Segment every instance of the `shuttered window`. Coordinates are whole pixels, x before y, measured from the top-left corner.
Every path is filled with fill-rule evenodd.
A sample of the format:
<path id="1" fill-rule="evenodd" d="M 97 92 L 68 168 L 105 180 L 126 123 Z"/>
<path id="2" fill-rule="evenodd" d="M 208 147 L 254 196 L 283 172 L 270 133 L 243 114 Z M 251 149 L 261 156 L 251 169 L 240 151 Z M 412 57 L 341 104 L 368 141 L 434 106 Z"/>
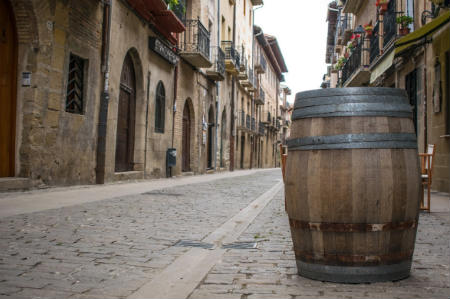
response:
<path id="1" fill-rule="evenodd" d="M 68 80 L 67 87 L 66 105 L 65 108 L 66 112 L 77 114 L 83 114 L 84 110 L 84 100 L 83 96 L 84 92 L 83 89 L 85 64 L 86 60 L 78 56 L 71 53 L 70 55 L 69 62 Z"/>
<path id="2" fill-rule="evenodd" d="M 155 132 L 164 133 L 165 113 L 165 91 L 163 83 L 160 81 L 157 86 L 156 92 L 155 111 Z"/>

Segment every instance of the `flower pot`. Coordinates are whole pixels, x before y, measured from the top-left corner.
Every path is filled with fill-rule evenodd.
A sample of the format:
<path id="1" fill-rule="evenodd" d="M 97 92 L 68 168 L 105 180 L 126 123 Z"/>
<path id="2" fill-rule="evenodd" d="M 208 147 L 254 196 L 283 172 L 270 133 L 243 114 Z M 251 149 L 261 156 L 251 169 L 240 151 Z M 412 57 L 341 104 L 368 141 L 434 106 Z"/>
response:
<path id="1" fill-rule="evenodd" d="M 405 28 L 400 28 L 399 30 L 399 34 L 403 36 L 409 34 L 410 32 L 410 28 L 408 27 L 403 27 Z"/>
<path id="2" fill-rule="evenodd" d="M 388 5 L 389 3 L 387 2 L 385 3 L 381 3 L 380 6 L 380 14 L 383 15 L 388 9 Z"/>
<path id="3" fill-rule="evenodd" d="M 367 30 L 366 33 L 366 37 L 371 37 L 373 32 L 372 30 Z"/>

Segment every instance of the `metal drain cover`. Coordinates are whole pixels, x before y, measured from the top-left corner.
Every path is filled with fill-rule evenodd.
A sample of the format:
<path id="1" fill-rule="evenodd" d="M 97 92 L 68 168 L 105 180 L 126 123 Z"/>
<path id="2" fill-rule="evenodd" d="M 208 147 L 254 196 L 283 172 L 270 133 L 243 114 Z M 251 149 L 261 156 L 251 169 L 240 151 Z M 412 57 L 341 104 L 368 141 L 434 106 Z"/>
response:
<path id="1" fill-rule="evenodd" d="M 174 246 L 183 247 L 192 247 L 208 249 L 211 249 L 215 246 L 212 244 L 196 241 L 190 240 L 181 240 L 174 244 Z"/>
<path id="2" fill-rule="evenodd" d="M 224 249 L 256 249 L 258 245 L 258 243 L 256 242 L 233 242 L 235 243 L 223 244 L 222 247 Z"/>

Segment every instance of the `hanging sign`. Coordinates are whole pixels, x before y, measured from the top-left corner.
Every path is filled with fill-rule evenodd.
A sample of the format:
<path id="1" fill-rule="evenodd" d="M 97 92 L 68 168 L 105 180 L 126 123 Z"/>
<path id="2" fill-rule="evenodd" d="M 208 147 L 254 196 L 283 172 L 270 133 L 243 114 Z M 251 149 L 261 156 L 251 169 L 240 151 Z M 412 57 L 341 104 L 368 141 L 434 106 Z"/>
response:
<path id="1" fill-rule="evenodd" d="M 178 63 L 179 59 L 178 55 L 169 47 L 165 45 L 162 41 L 155 37 L 149 37 L 149 48 L 172 65 L 176 65 Z"/>

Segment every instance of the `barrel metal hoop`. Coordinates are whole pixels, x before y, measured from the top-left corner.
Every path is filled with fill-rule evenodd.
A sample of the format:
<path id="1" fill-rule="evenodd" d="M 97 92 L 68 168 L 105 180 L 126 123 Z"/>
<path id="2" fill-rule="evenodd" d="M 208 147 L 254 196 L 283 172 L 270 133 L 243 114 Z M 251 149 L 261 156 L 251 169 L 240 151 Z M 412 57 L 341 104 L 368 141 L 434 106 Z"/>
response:
<path id="1" fill-rule="evenodd" d="M 374 116 L 397 117 L 412 118 L 412 110 L 410 105 L 405 103 L 345 103 L 341 104 L 335 104 L 316 106 L 308 107 L 294 110 L 292 117 L 292 120 L 307 118 L 324 117 L 358 116 Z"/>
<path id="2" fill-rule="evenodd" d="M 308 107 L 341 104 L 348 104 L 352 103 L 354 104 L 358 103 L 383 104 L 394 104 L 392 103 L 401 104 L 408 104 L 405 98 L 397 96 L 387 95 L 382 96 L 372 95 L 363 97 L 359 96 L 351 95 L 346 96 L 335 97 L 313 98 L 309 98 L 298 101 L 294 104 L 294 110 L 302 109 Z"/>
<path id="3" fill-rule="evenodd" d="M 371 265 L 388 264 L 395 263 L 411 259 L 413 255 L 413 250 L 405 250 L 405 251 L 379 255 L 357 254 L 330 253 L 316 252 L 311 252 L 301 251 L 294 248 L 296 258 L 304 262 L 308 262 L 323 263 L 328 265 L 337 264 L 343 265 L 347 264 L 356 265 Z"/>
<path id="4" fill-rule="evenodd" d="M 416 220 L 397 222 L 380 223 L 376 224 L 370 223 L 341 223 L 319 222 L 312 222 L 302 221 L 290 218 L 289 217 L 289 221 L 291 228 L 307 230 L 325 232 L 337 232 L 341 233 L 364 232 L 381 232 L 399 230 L 403 230 L 416 228 L 417 224 Z"/>
<path id="5" fill-rule="evenodd" d="M 313 150 L 336 149 L 383 149 L 381 148 L 390 149 L 417 149 L 417 139 L 415 133 L 368 133 L 364 134 L 349 134 L 326 136 L 315 136 L 292 139 L 287 140 L 287 145 L 289 150 Z"/>
<path id="6" fill-rule="evenodd" d="M 410 275 L 411 264 L 410 260 L 403 261 L 394 264 L 369 266 L 365 265 L 359 266 L 334 266 L 312 263 L 306 263 L 300 260 L 296 260 L 299 275 L 312 279 L 323 281 L 328 281 L 342 283 L 361 283 L 376 282 L 395 281 L 406 278 Z"/>

